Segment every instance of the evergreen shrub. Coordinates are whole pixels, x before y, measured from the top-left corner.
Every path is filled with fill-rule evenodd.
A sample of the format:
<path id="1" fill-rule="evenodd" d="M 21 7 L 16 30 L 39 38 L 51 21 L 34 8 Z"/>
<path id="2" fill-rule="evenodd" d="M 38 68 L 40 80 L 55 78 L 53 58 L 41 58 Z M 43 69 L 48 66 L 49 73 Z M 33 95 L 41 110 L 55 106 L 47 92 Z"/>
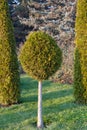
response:
<path id="1" fill-rule="evenodd" d="M 58 70 L 61 64 L 62 60 L 62 53 L 60 49 L 54 39 L 50 36 L 44 32 L 40 31 L 37 31 L 32 33 L 28 36 L 27 40 L 24 45 L 21 51 L 20 56 L 20 60 L 24 70 L 25 70 L 26 74 L 27 73 L 34 78 L 38 80 L 42 80 L 41 81 L 49 78 L 49 76 L 50 76 Z"/>
<path id="2" fill-rule="evenodd" d="M 76 36 L 75 40 L 76 42 L 75 57 L 74 72 L 74 94 L 76 101 L 76 102 L 81 103 L 87 104 L 87 0 L 78 0 L 77 5 L 76 21 L 75 28 Z"/>
<path id="3" fill-rule="evenodd" d="M 13 28 L 10 16 L 9 11 L 7 0 L 0 0 L 0 104 L 3 105 L 10 105 L 16 103 L 20 102 L 19 101 L 20 95 L 19 83 L 20 81 L 19 74 L 19 70 L 17 58 L 16 49 L 15 39 L 14 37 Z"/>

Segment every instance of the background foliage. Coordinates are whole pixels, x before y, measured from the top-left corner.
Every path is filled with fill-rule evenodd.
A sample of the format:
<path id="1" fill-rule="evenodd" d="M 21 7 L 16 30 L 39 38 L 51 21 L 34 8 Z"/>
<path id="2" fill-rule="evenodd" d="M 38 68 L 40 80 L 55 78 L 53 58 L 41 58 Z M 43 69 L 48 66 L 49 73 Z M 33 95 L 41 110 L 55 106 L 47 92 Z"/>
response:
<path id="1" fill-rule="evenodd" d="M 23 2 L 19 4 L 11 4 L 10 7 L 11 14 L 15 30 L 15 35 L 16 39 L 17 47 L 19 47 L 23 44 L 25 40 L 27 35 L 32 31 L 37 30 L 43 30 L 50 34 L 57 42 L 58 46 L 62 49 L 63 53 L 63 60 L 61 69 L 53 76 L 52 75 L 52 80 L 58 82 L 56 81 L 63 83 L 70 83 L 70 85 L 73 81 L 73 61 L 74 43 L 74 34 L 75 34 L 74 30 L 75 20 L 76 4 L 76 0 L 68 0 L 67 2 L 64 0 L 54 0 L 50 1 L 44 0 L 22 0 L 25 1 L 25 4 L 23 4 Z M 27 3 L 27 8 L 26 6 L 26 1 Z"/>

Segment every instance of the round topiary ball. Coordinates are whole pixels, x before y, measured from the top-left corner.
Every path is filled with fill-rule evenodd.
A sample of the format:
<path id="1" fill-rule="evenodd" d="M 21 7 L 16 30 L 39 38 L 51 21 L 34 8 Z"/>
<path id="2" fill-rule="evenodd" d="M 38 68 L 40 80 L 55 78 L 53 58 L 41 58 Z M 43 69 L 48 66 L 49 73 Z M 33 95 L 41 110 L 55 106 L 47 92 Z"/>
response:
<path id="1" fill-rule="evenodd" d="M 62 52 L 58 46 L 55 40 L 50 36 L 46 33 L 42 31 L 38 31 L 34 32 L 30 33 L 30 34 L 27 38 L 27 40 L 22 48 L 21 52 L 20 53 L 20 61 L 23 68 L 25 72 L 31 76 L 32 77 L 38 80 L 45 80 L 49 78 L 49 76 L 50 76 L 58 70 L 61 64 L 62 60 Z"/>

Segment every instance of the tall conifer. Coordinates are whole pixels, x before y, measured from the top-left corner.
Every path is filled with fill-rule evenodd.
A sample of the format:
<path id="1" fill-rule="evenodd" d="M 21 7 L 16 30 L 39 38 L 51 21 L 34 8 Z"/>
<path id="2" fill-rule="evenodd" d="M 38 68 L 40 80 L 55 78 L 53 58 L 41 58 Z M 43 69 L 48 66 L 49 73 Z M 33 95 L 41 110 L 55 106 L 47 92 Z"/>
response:
<path id="1" fill-rule="evenodd" d="M 10 17 L 8 5 L 7 0 L 0 0 L 0 104 L 3 105 L 10 105 L 16 103 L 18 103 L 20 95 L 19 84 L 20 79 L 19 76 L 19 71 L 17 58 L 16 49 L 15 39 L 14 36 L 12 23 Z"/>
<path id="2" fill-rule="evenodd" d="M 78 103 L 83 103 L 87 104 L 87 0 L 78 0 L 77 5 L 76 21 L 75 30 L 76 34 L 75 43 L 76 41 L 75 57 L 74 72 L 74 94 L 75 98 Z"/>

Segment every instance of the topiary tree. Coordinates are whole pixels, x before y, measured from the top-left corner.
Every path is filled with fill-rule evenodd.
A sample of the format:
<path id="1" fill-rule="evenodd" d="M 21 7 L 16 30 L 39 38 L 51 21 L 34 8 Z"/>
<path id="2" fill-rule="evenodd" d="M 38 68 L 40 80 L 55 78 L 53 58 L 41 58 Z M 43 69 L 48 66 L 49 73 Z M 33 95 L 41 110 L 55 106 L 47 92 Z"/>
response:
<path id="1" fill-rule="evenodd" d="M 78 103 L 85 103 L 86 105 L 87 101 L 87 1 L 85 0 L 78 0 L 77 5 L 76 23 L 75 27 L 76 37 L 75 39 L 76 43 L 75 56 L 74 71 L 74 94 L 75 98 Z"/>
<path id="2" fill-rule="evenodd" d="M 39 83 L 38 88 L 38 118 L 37 127 L 39 128 L 43 128 L 42 111 L 42 81 L 48 79 L 49 77 L 50 76 L 58 70 L 61 64 L 62 60 L 62 53 L 60 49 L 57 45 L 53 38 L 44 32 L 40 31 L 36 31 L 38 32 L 34 32 L 29 35 L 26 42 L 25 43 L 20 53 L 20 60 L 24 70 L 25 70 L 25 72 L 29 74 L 31 76 L 37 80 L 38 80 Z"/>
<path id="3" fill-rule="evenodd" d="M 10 19 L 9 10 L 7 2 L 7 0 L 0 0 L 0 104 L 3 105 L 7 105 L 5 106 L 10 105 L 16 103 L 18 103 L 20 95 L 19 84 L 20 79 L 19 76 L 19 71 L 17 58 L 16 51 L 15 38 L 14 40 L 13 28 L 12 23 Z"/>

